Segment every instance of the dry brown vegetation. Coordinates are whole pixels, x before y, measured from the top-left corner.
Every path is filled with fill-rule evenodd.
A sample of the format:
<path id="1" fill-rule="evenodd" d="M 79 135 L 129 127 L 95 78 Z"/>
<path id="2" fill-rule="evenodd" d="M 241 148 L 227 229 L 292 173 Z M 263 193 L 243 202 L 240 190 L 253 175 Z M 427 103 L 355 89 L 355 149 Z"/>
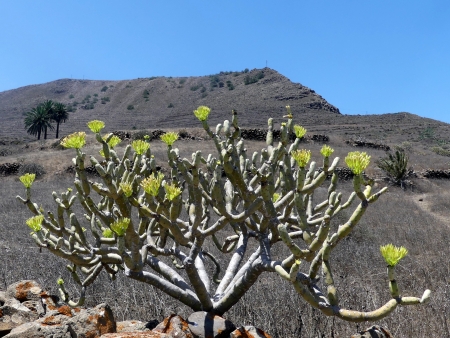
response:
<path id="1" fill-rule="evenodd" d="M 443 180 L 429 180 L 419 177 L 414 180 L 414 188 L 405 191 L 396 187 L 391 187 L 390 192 L 382 196 L 379 201 L 371 206 L 352 235 L 334 251 L 333 262 L 335 266 L 336 283 L 345 307 L 366 311 L 377 308 L 390 298 L 384 262 L 379 252 L 380 245 L 391 243 L 407 247 L 410 253 L 397 268 L 398 282 L 404 295 L 417 295 L 427 288 L 433 291 L 430 303 L 424 306 L 400 307 L 389 317 L 378 323 L 389 329 L 395 337 L 449 337 L 450 275 L 449 255 L 450 225 L 450 182 Z M 251 324 L 261 327 L 275 337 L 346 337 L 369 325 L 347 323 L 334 318 L 328 318 L 304 302 L 281 278 L 263 275 L 250 291 L 226 316 L 237 324 Z M 50 290 L 56 293 L 56 279 L 61 276 L 67 281 L 69 291 L 76 296 L 77 288 L 69 283 L 70 277 L 64 268 L 65 262 L 47 252 L 38 249 L 29 235 L 29 230 L 24 222 L 30 215 L 28 210 L 13 198 L 18 194 L 23 195 L 23 187 L 16 176 L 0 177 L 1 190 L 0 201 L 0 289 L 20 279 L 34 279 Z M 157 290 L 121 276 L 114 282 L 103 276 L 88 291 L 88 306 L 107 301 L 112 307 L 118 319 L 160 320 L 174 311 L 185 316 L 190 310 Z M 73 155 L 72 151 L 52 148 L 52 140 L 15 145 L 10 145 L 11 155 L 0 157 L 0 164 L 18 161 L 42 164 L 47 173 L 32 186 L 33 200 L 40 202 L 45 210 L 54 210 L 52 191 L 60 192 L 72 186 L 73 176 L 64 172 Z M 411 165 L 418 171 L 428 168 L 448 168 L 448 158 L 436 154 L 428 149 L 435 142 L 416 135 L 417 139 L 410 138 L 412 145 L 408 151 Z M 334 132 L 336 127 L 322 130 L 331 137 L 330 143 L 336 150 L 334 155 L 343 158 L 348 152 L 356 149 L 344 143 L 347 136 Z M 182 156 L 189 157 L 192 152 L 200 149 L 204 154 L 212 151 L 211 144 L 205 141 L 183 141 L 178 144 Z M 166 157 L 165 145 L 155 140 L 152 144 L 152 152 L 161 165 Z M 399 133 L 387 135 L 396 142 L 386 142 L 387 137 L 381 140 L 393 147 L 404 141 Z M 246 141 L 248 151 L 260 150 L 265 145 L 261 142 Z M 98 150 L 92 139 L 88 139 L 86 150 L 88 154 L 97 154 Z M 372 155 L 372 162 L 385 154 L 382 150 L 363 149 Z M 308 143 L 304 145 L 318 157 L 321 144 Z M 372 164 L 366 172 L 370 177 L 380 177 L 380 171 Z M 340 182 L 340 188 L 347 196 L 351 190 L 351 182 Z"/>

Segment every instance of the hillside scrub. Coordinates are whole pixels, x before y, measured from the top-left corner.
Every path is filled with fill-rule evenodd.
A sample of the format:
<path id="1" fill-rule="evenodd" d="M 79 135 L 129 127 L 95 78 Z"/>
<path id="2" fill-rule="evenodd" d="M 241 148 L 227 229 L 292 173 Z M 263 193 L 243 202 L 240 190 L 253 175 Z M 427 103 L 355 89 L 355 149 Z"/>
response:
<path id="1" fill-rule="evenodd" d="M 171 173 L 168 177 L 156 170 L 156 163 L 146 140 L 135 140 L 120 157 L 113 148 L 120 142 L 113 134 L 100 135 L 105 123 L 92 120 L 88 125 L 102 146 L 100 152 L 106 160 L 100 162 L 94 156 L 89 157 L 101 178 L 99 182 L 89 179 L 84 171 L 86 156 L 82 150 L 85 143 L 85 132 L 78 132 L 65 138 L 61 144 L 76 151 L 76 167 L 75 188 L 53 196 L 58 211 L 44 216 L 43 209 L 30 199 L 34 175 L 24 175 L 20 178 L 26 189 L 26 198 L 17 197 L 36 215 L 26 221 L 33 231 L 31 236 L 39 246 L 71 262 L 70 274 L 82 291 L 78 301 L 70 300 L 62 279 L 57 280 L 62 298 L 74 307 L 84 302 L 86 288 L 94 283 L 104 269 L 113 280 L 121 270 L 129 278 L 149 284 L 180 301 L 193 310 L 204 310 L 219 314 L 227 313 L 267 272 L 279 277 L 314 308 L 326 315 L 353 322 L 379 320 L 392 313 L 397 306 L 425 303 L 429 299 L 430 291 L 426 290 L 421 298 L 402 296 L 397 283 L 395 266 L 407 253 L 406 249 L 383 243 L 381 254 L 388 266 L 388 284 L 392 298 L 372 311 L 355 311 L 339 301 L 338 280 L 333 276 L 340 273 L 332 269 L 332 254 L 338 245 L 345 242 L 368 209 L 385 192 L 386 187 L 372 194 L 373 182 L 365 182 L 361 176 L 371 157 L 361 152 L 350 152 L 345 161 L 354 174 L 353 191 L 346 200 L 337 191 L 337 177 L 334 173 L 327 190 L 322 187 L 339 162 L 338 157 L 329 163 L 333 149 L 325 145 L 321 150 L 323 161 L 321 172 L 317 171 L 309 150 L 299 149 L 299 141 L 307 130 L 294 124 L 288 107 L 287 122 L 281 124 L 282 137 L 275 147 L 273 139 L 273 123 L 270 119 L 266 149 L 247 157 L 236 115 L 216 128 L 216 133 L 210 130 L 208 123 L 209 107 L 200 107 L 194 112 L 215 145 L 218 154 L 205 157 L 198 151 L 192 154 L 192 161 L 181 157 L 178 149 L 172 146 L 179 136 L 171 131 L 160 137 L 167 146 L 167 155 Z M 85 213 L 84 218 L 78 217 L 74 207 L 77 200 Z M 292 129 L 298 137 L 291 145 L 288 141 L 288 134 Z M 314 195 L 320 195 L 323 200 L 317 204 Z M 281 244 L 285 252 L 274 249 Z M 220 267 L 228 265 L 224 274 Z"/>

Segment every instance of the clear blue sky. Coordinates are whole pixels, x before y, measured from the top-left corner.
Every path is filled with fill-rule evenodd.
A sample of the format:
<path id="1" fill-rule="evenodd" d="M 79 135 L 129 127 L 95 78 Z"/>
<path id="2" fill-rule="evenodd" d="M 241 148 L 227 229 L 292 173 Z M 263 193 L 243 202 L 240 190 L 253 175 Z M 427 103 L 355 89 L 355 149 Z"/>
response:
<path id="1" fill-rule="evenodd" d="M 83 0 L 0 0 L 0 91 L 46 82 L 62 78 L 119 80 L 155 76 L 196 76 L 213 74 L 222 71 L 235 71 L 269 66 L 291 79 L 313 89 L 345 114 L 373 114 L 405 111 L 450 123 L 450 110 L 448 100 L 450 93 L 450 0 L 319 0 L 272 1 L 258 0 L 176 0 L 91 1 Z"/>

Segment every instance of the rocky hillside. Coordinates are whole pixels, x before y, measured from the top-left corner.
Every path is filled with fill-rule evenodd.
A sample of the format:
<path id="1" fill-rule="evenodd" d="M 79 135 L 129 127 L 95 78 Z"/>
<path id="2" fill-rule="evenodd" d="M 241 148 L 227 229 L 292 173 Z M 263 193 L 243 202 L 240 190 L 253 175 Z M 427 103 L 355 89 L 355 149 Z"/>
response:
<path id="1" fill-rule="evenodd" d="M 340 114 L 339 110 L 309 88 L 297 83 L 291 82 L 288 78 L 269 68 L 238 72 L 223 72 L 214 75 L 198 77 L 159 77 L 120 81 L 100 81 L 63 79 L 43 84 L 28 86 L 0 93 L 0 136 L 23 137 L 27 136 L 23 126 L 23 113 L 47 99 L 62 102 L 72 110 L 69 122 L 63 125 L 61 131 L 62 135 L 85 128 L 85 123 L 93 118 L 104 120 L 109 130 L 125 129 L 198 127 L 198 122 L 192 117 L 192 111 L 200 105 L 207 105 L 212 108 L 211 120 L 214 124 L 229 118 L 231 109 L 238 110 L 241 126 L 256 127 L 265 126 L 268 116 L 281 117 L 285 112 L 285 106 L 290 105 L 295 113 L 301 114 L 302 119 L 323 120 Z"/>

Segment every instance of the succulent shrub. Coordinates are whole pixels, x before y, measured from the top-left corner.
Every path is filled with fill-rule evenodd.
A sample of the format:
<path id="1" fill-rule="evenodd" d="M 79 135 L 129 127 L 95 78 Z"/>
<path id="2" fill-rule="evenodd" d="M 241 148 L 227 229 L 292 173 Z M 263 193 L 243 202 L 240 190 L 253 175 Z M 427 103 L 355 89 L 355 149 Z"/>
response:
<path id="1" fill-rule="evenodd" d="M 401 296 L 394 274 L 395 265 L 407 252 L 389 245 L 380 249 L 387 263 L 392 299 L 379 308 L 368 312 L 346 309 L 340 303 L 330 258 L 338 245 L 345 245 L 344 239 L 350 234 L 366 211 L 387 189 L 372 192 L 372 183 L 364 181 L 362 173 L 371 159 L 366 153 L 352 152 L 345 159 L 354 174 L 353 182 L 354 192 L 345 198 L 337 189 L 338 176 L 334 172 L 340 158 L 331 159 L 332 148 L 324 146 L 319 155 L 298 147 L 306 129 L 294 126 L 290 109 L 286 122 L 281 125 L 281 139 L 276 145 L 273 139 L 273 120 L 268 120 L 267 146 L 259 153 L 247 154 L 236 114 L 212 131 L 208 123 L 209 107 L 201 106 L 194 113 L 216 147 L 216 153 L 205 156 L 198 150 L 189 158 L 183 158 L 176 146 L 177 133 L 165 133 L 160 139 L 167 144 L 167 156 L 171 172 L 165 175 L 158 171 L 149 142 L 137 139 L 120 154 L 110 145 L 111 135 L 102 136 L 99 122 L 90 123 L 105 156 L 102 163 L 91 155 L 90 160 L 98 172 L 101 182 L 90 181 L 83 170 L 87 159 L 82 147 L 83 133 L 72 134 L 63 144 L 75 150 L 75 189 L 53 194 L 57 211 L 44 213 L 31 198 L 32 179 L 26 176 L 26 198 L 18 197 L 35 216 L 26 222 L 33 230 L 31 235 L 38 245 L 69 261 L 71 274 L 81 288 L 81 296 L 77 302 L 70 300 L 62 280 L 57 281 L 63 298 L 72 306 L 83 303 L 86 289 L 103 270 L 113 278 L 121 271 L 128 277 L 154 286 L 196 311 L 202 310 L 217 314 L 224 314 L 248 292 L 261 275 L 271 273 L 276 278 L 281 278 L 312 306 L 328 316 L 335 316 L 348 321 L 374 321 L 390 314 L 397 306 L 423 303 L 430 297 L 428 289 L 421 298 Z M 329 192 L 323 201 L 314 200 L 314 192 L 327 183 Z M 289 253 L 284 257 L 274 259 L 275 244 L 286 246 Z M 76 215 L 74 203 L 81 204 L 85 215 Z M 288 135 L 296 129 L 297 137 L 291 144 Z M 347 208 L 349 217 L 343 219 L 341 212 Z M 317 170 L 317 157 L 321 158 L 322 168 Z M 324 281 L 324 290 L 318 280 L 322 274 Z M 332 174 L 331 182 L 325 179 Z"/>
<path id="2" fill-rule="evenodd" d="M 401 150 L 396 150 L 395 153 L 388 153 L 386 157 L 379 159 L 376 163 L 379 168 L 382 169 L 394 184 L 399 185 L 403 187 L 405 181 L 408 177 L 408 162 L 409 158 L 405 152 Z"/>

